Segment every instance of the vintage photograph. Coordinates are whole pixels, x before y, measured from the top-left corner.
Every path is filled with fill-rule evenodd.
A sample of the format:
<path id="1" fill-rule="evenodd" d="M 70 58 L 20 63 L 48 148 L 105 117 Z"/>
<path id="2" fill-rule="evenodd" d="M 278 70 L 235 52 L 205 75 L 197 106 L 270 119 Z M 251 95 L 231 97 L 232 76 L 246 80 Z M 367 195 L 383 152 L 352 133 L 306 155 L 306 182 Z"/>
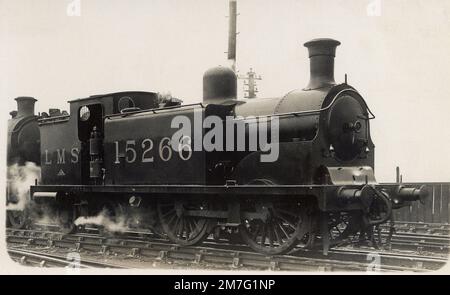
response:
<path id="1" fill-rule="evenodd" d="M 391 273 L 414 274 L 449 273 L 450 221 L 450 131 L 448 127 L 450 59 L 450 3 L 445 1 L 405 0 L 197 0 L 41 0 L 0 0 L 0 71 L 3 132 L 1 144 L 4 225 L 0 261 L 14 274 L 47 272 L 67 274 L 126 270 L 223 273 Z M 242 284 L 245 289 L 270 289 L 275 282 L 269 279 Z M 181 280 L 173 289 L 207 289 L 213 287 Z M 236 282 L 224 282 L 225 286 L 237 288 Z"/>

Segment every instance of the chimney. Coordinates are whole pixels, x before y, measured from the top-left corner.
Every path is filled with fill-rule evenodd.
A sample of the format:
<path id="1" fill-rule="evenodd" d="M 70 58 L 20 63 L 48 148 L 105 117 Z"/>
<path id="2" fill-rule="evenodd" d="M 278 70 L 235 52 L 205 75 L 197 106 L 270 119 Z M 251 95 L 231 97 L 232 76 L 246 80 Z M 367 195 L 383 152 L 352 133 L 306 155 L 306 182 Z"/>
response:
<path id="1" fill-rule="evenodd" d="M 17 102 L 17 113 L 16 117 L 21 117 L 34 116 L 34 109 L 35 103 L 37 100 L 32 97 L 18 97 L 15 99 Z"/>
<path id="2" fill-rule="evenodd" d="M 310 80 L 308 85 L 305 90 L 311 90 L 334 85 L 336 84 L 334 78 L 334 59 L 336 51 L 336 47 L 340 45 L 340 42 L 332 39 L 325 38 L 321 39 L 315 39 L 308 42 L 303 45 L 308 48 L 310 61 Z"/>

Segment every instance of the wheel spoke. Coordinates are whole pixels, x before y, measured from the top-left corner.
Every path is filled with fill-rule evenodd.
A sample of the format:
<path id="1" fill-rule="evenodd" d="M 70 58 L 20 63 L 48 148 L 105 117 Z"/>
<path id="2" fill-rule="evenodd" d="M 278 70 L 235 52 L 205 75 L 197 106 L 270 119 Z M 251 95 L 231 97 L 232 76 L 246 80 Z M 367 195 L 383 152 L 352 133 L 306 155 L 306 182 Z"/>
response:
<path id="1" fill-rule="evenodd" d="M 162 228 L 170 240 L 176 243 L 184 246 L 188 246 L 196 244 L 202 241 L 206 237 L 208 220 L 192 216 L 185 216 L 184 214 L 185 210 L 202 210 L 203 207 L 207 209 L 203 203 L 191 203 L 187 201 L 183 203 L 176 203 L 179 201 L 172 201 L 162 203 L 158 203 L 157 208 L 158 214 Z"/>
<path id="2" fill-rule="evenodd" d="M 172 209 L 168 211 L 162 215 L 162 218 L 164 218 L 170 214 L 177 212 L 173 209 Z"/>
<path id="3" fill-rule="evenodd" d="M 289 239 L 289 235 L 288 234 L 283 227 L 284 226 L 280 223 L 278 223 L 278 225 L 281 230 L 287 239 L 288 237 Z"/>
<path id="4" fill-rule="evenodd" d="M 260 240 L 261 245 L 264 245 L 265 244 L 266 236 L 266 224 L 264 223 L 262 228 L 262 232 L 261 241 Z"/>
<path id="5" fill-rule="evenodd" d="M 189 236 L 189 237 L 195 234 L 194 231 L 194 227 L 192 225 L 193 221 L 189 219 L 188 220 Z"/>
<path id="6" fill-rule="evenodd" d="M 279 235 L 278 230 L 278 222 L 277 225 L 276 223 L 274 227 L 273 225 L 273 230 L 275 234 L 275 238 L 277 243 L 280 245 L 282 244 L 282 240 Z"/>
<path id="7" fill-rule="evenodd" d="M 290 211 L 289 211 L 282 209 L 279 208 L 274 211 L 280 212 L 286 215 L 292 216 L 294 219 L 298 217 L 298 215 L 297 214 Z"/>
<path id="8" fill-rule="evenodd" d="M 273 224 L 271 224 L 268 226 L 269 230 L 269 237 L 268 235 L 269 242 L 269 246 L 272 247 L 273 247 Z"/>
<path id="9" fill-rule="evenodd" d="M 176 219 L 177 215 L 175 214 L 173 214 L 167 223 L 168 227 L 169 226 L 175 221 L 176 223 L 178 219 Z"/>
<path id="10" fill-rule="evenodd" d="M 179 229 L 179 237 L 182 238 L 184 237 L 185 219 L 183 218 L 181 218 Z"/>
<path id="11" fill-rule="evenodd" d="M 173 231 L 175 234 L 175 235 L 179 237 L 179 227 L 181 220 L 180 218 L 177 218 L 175 224 L 174 228 L 173 226 Z"/>
<path id="12" fill-rule="evenodd" d="M 282 220 L 289 225 L 292 229 L 296 230 L 296 226 L 289 221 L 285 218 L 279 215 L 276 215 L 278 218 Z"/>
<path id="13" fill-rule="evenodd" d="M 275 203 L 257 203 L 252 200 L 242 204 L 241 207 L 244 211 L 243 217 L 247 215 L 244 213 L 263 213 L 264 219 L 258 216 L 248 220 L 243 220 L 240 232 L 243 239 L 248 245 L 256 251 L 268 255 L 277 255 L 289 252 L 294 247 L 299 243 L 298 235 L 307 235 L 312 229 L 299 226 L 301 222 L 306 222 L 310 217 L 310 215 L 305 214 L 306 210 L 302 210 L 298 202 L 288 202 L 290 201 Z M 263 211 L 259 208 L 269 208 L 269 211 Z M 311 227 L 313 223 L 307 222 Z"/>

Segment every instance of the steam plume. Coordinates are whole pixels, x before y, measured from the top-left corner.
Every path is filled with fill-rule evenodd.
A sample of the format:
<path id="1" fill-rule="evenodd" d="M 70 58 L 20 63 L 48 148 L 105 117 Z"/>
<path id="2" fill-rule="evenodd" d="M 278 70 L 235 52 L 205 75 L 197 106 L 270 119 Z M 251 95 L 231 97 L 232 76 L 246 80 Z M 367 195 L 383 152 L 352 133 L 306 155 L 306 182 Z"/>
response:
<path id="1" fill-rule="evenodd" d="M 108 213 L 108 209 L 103 209 L 97 216 L 85 217 L 84 216 L 77 218 L 74 222 L 76 226 L 83 225 L 95 225 L 104 227 L 107 231 L 114 232 L 124 232 L 129 230 L 126 222 L 126 218 L 123 214 L 114 218 L 117 220 L 112 220 Z"/>
<path id="2" fill-rule="evenodd" d="M 26 162 L 25 165 L 21 166 L 17 164 L 12 165 L 8 167 L 7 175 L 8 179 L 8 195 L 11 202 L 7 205 L 6 210 L 24 210 L 26 206 L 30 200 L 30 186 L 35 184 L 35 180 L 40 181 L 40 177 L 41 171 L 39 166 L 32 162 Z"/>

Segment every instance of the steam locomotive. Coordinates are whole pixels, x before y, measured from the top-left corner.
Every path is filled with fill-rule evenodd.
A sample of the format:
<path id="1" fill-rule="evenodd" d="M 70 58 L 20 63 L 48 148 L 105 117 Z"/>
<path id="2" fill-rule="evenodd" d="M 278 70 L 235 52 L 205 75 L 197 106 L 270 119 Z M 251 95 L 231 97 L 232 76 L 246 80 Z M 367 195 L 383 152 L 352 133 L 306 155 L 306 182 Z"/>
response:
<path id="1" fill-rule="evenodd" d="M 205 73 L 203 79 L 203 102 L 186 105 L 171 99 L 162 104 L 155 92 L 126 92 L 98 95 L 70 101 L 70 114 L 56 110 L 36 116 L 34 112 L 35 98 L 17 97 L 18 111 L 13 113 L 8 126 L 8 164 L 31 161 L 40 165 L 42 178 L 30 186 L 28 212 L 9 210 L 8 216 L 11 227 L 25 227 L 44 214 L 52 214 L 62 232 L 80 230 L 76 220 L 105 212 L 111 220 L 125 220 L 127 228 L 145 228 L 166 236 L 172 241 L 182 246 L 198 244 L 211 234 L 216 237 L 226 232 L 239 233 L 243 241 L 256 251 L 270 255 L 286 253 L 296 247 L 310 247 L 320 239 L 324 250 L 357 234 L 371 237 L 375 226 L 388 222 L 392 217 L 392 210 L 426 198 L 428 193 L 426 187 L 407 187 L 401 184 L 381 185 L 376 182 L 374 171 L 374 146 L 370 134 L 370 120 L 375 118 L 362 96 L 348 83 L 336 84 L 334 78 L 334 60 L 338 41 L 330 39 L 315 39 L 304 44 L 310 53 L 310 82 L 304 89 L 290 91 L 282 97 L 237 100 L 237 79 L 234 71 L 225 67 L 215 67 Z M 229 148 L 195 149 L 195 139 L 187 136 L 174 144 L 174 119 L 181 116 L 194 123 L 184 128 L 205 138 L 212 129 L 233 126 L 234 136 L 228 137 L 225 130 L 216 133 L 213 144 L 222 143 Z M 276 161 L 262 161 L 269 145 L 277 148 Z M 268 145 L 255 147 L 250 139 L 265 139 Z M 245 140 L 243 147 L 237 147 L 239 133 Z M 18 202 L 11 193 L 8 197 L 8 203 Z M 100 225 L 99 229 L 105 234 L 109 231 Z"/>

